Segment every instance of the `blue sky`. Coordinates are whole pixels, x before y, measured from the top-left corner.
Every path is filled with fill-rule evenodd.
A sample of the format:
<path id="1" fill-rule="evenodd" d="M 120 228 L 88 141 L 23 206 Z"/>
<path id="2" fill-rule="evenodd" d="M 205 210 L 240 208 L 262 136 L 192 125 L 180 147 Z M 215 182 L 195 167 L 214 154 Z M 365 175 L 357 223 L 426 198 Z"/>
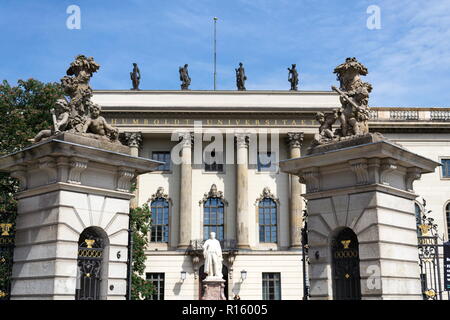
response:
<path id="1" fill-rule="evenodd" d="M 179 89 L 178 67 L 188 62 L 192 79 L 191 90 L 213 89 L 213 16 L 219 17 L 217 28 L 218 38 L 218 89 L 231 90 L 235 88 L 234 69 L 241 60 L 247 72 L 247 89 L 288 90 L 286 67 L 295 62 L 300 72 L 300 90 L 328 90 L 336 81 L 333 69 L 349 56 L 354 56 L 368 67 L 370 73 L 366 78 L 374 87 L 370 102 L 371 106 L 420 106 L 425 107 L 450 106 L 450 1 L 446 0 L 372 0 L 368 1 L 338 0 L 186 0 L 108 0 L 0 0 L 0 25 L 3 43 L 1 52 L 0 77 L 15 84 L 18 79 L 36 78 L 42 81 L 59 81 L 73 58 L 80 53 L 93 57 L 102 66 L 91 82 L 93 89 L 128 89 L 132 86 L 129 77 L 133 62 L 137 62 L 142 74 L 141 89 Z M 81 30 L 69 30 L 66 26 L 67 15 L 66 10 L 69 5 L 78 5 L 81 10 Z M 381 8 L 381 30 L 370 30 L 365 26 L 369 15 L 365 12 L 371 4 Z"/>

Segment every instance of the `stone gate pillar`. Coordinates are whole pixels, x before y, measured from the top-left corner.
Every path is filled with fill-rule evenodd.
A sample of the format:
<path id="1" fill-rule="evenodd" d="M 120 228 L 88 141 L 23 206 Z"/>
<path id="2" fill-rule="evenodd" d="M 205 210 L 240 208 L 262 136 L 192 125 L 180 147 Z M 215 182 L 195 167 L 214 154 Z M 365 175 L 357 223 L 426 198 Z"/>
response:
<path id="1" fill-rule="evenodd" d="M 153 170 L 160 162 L 131 156 L 129 147 L 67 133 L 62 133 L 44 142 L 38 143 L 20 151 L 0 158 L 0 170 L 9 173 L 20 181 L 22 191 L 17 194 L 18 204 L 18 213 L 16 223 L 16 245 L 13 262 L 11 299 L 74 299 L 77 285 L 79 245 L 80 236 L 84 230 L 93 229 L 104 235 L 104 246 L 101 270 L 102 277 L 99 298 L 104 299 L 125 299 L 127 272 L 128 222 L 130 199 L 134 196 L 130 192 L 130 182 L 137 175 Z M 87 248 L 94 243 L 88 241 Z"/>
<path id="2" fill-rule="evenodd" d="M 301 158 L 280 161 L 281 170 L 299 177 L 301 182 L 306 185 L 306 192 L 303 196 L 308 200 L 308 231 L 310 266 L 311 299 L 343 299 L 347 291 L 340 286 L 358 281 L 350 293 L 350 298 L 359 291 L 359 296 L 363 299 L 421 299 L 421 289 L 419 273 L 414 200 L 417 196 L 413 191 L 413 182 L 423 174 L 433 172 L 439 164 L 426 158 L 413 153 L 385 139 L 377 139 L 377 135 L 369 134 L 362 137 L 317 147 L 308 155 Z M 359 270 L 351 268 L 352 263 L 359 260 Z"/>

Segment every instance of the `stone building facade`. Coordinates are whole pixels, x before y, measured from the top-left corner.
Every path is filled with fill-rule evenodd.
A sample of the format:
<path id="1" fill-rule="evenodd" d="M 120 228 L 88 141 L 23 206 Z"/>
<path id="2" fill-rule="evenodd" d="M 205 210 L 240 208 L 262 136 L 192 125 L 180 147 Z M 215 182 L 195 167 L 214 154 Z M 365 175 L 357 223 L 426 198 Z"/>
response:
<path id="1" fill-rule="evenodd" d="M 134 146 L 139 145 L 139 156 L 169 162 L 159 170 L 139 176 L 135 203 L 141 205 L 147 202 L 153 209 L 153 224 L 150 244 L 147 250 L 147 276 L 157 284 L 159 291 L 155 298 L 166 299 L 200 299 L 203 260 L 198 247 L 209 231 L 216 231 L 224 246 L 224 269 L 228 299 L 238 295 L 243 299 L 277 299 L 290 300 L 303 299 L 301 236 L 304 186 L 300 184 L 297 177 L 282 173 L 277 166 L 278 161 L 303 156 L 319 126 L 314 117 L 316 112 L 327 112 L 340 106 L 339 96 L 333 92 L 302 91 L 102 91 L 96 90 L 92 101 L 101 105 L 105 118 L 123 132 L 132 132 L 128 140 Z M 426 199 L 428 208 L 439 227 L 439 233 L 448 241 L 450 171 L 446 159 L 450 159 L 450 108 L 415 108 L 371 107 L 370 131 L 376 131 L 413 152 L 442 163 L 442 167 L 434 173 L 423 176 L 414 186 L 421 207 L 421 198 Z M 198 150 L 202 153 L 211 142 L 196 140 L 195 132 L 200 125 L 204 133 L 222 131 L 223 152 L 219 152 L 225 163 L 205 164 L 206 157 L 197 162 Z M 170 161 L 170 153 L 173 147 L 179 148 L 180 164 Z M 256 143 L 252 139 L 254 132 L 258 138 Z M 269 164 L 261 159 L 271 159 Z M 267 149 L 263 148 L 267 137 Z"/>

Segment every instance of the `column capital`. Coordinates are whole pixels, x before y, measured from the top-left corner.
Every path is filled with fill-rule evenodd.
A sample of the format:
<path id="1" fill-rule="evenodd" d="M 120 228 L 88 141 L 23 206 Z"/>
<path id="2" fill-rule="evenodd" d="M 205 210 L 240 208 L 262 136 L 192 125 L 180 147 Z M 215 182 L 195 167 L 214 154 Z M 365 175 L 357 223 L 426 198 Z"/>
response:
<path id="1" fill-rule="evenodd" d="M 302 132 L 288 132 L 287 135 L 286 142 L 289 146 L 291 148 L 300 148 L 303 141 L 304 135 L 304 133 Z"/>
<path id="2" fill-rule="evenodd" d="M 249 143 L 249 135 L 246 133 L 235 133 L 235 138 L 236 144 L 238 148 L 247 148 Z"/>
<path id="3" fill-rule="evenodd" d="M 143 137 L 142 132 L 124 132 L 123 137 L 123 142 L 129 147 L 141 148 L 142 147 Z"/>

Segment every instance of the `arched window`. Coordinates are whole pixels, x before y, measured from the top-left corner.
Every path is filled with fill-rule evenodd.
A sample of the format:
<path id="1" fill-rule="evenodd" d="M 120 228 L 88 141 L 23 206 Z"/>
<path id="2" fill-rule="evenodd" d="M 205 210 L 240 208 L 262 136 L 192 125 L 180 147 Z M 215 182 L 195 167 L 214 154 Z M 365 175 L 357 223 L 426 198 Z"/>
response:
<path id="1" fill-rule="evenodd" d="M 203 200 L 199 202 L 203 204 L 203 238 L 208 240 L 210 232 L 216 232 L 216 237 L 219 241 L 224 240 L 224 213 L 226 201 L 224 200 L 222 192 L 217 190 L 217 186 L 213 184 L 210 189 L 209 193 L 205 193 Z"/>
<path id="2" fill-rule="evenodd" d="M 450 238 L 450 201 L 446 206 L 446 214 L 447 230 L 447 234 L 449 240 Z"/>
<path id="3" fill-rule="evenodd" d="M 277 243 L 277 203 L 271 198 L 266 197 L 259 201 L 259 213 L 258 211 L 259 217 L 259 241 L 262 242 Z"/>
<path id="4" fill-rule="evenodd" d="M 169 200 L 168 195 L 164 194 L 164 190 L 161 186 L 158 190 L 157 193 L 152 196 L 151 201 L 151 229 L 150 242 L 158 242 L 167 243 L 169 235 Z"/>
<path id="5" fill-rule="evenodd" d="M 210 232 L 216 232 L 216 237 L 219 241 L 224 239 L 224 203 L 218 198 L 208 198 L 204 205 L 204 220 L 203 231 L 204 239 L 208 239 Z"/>

